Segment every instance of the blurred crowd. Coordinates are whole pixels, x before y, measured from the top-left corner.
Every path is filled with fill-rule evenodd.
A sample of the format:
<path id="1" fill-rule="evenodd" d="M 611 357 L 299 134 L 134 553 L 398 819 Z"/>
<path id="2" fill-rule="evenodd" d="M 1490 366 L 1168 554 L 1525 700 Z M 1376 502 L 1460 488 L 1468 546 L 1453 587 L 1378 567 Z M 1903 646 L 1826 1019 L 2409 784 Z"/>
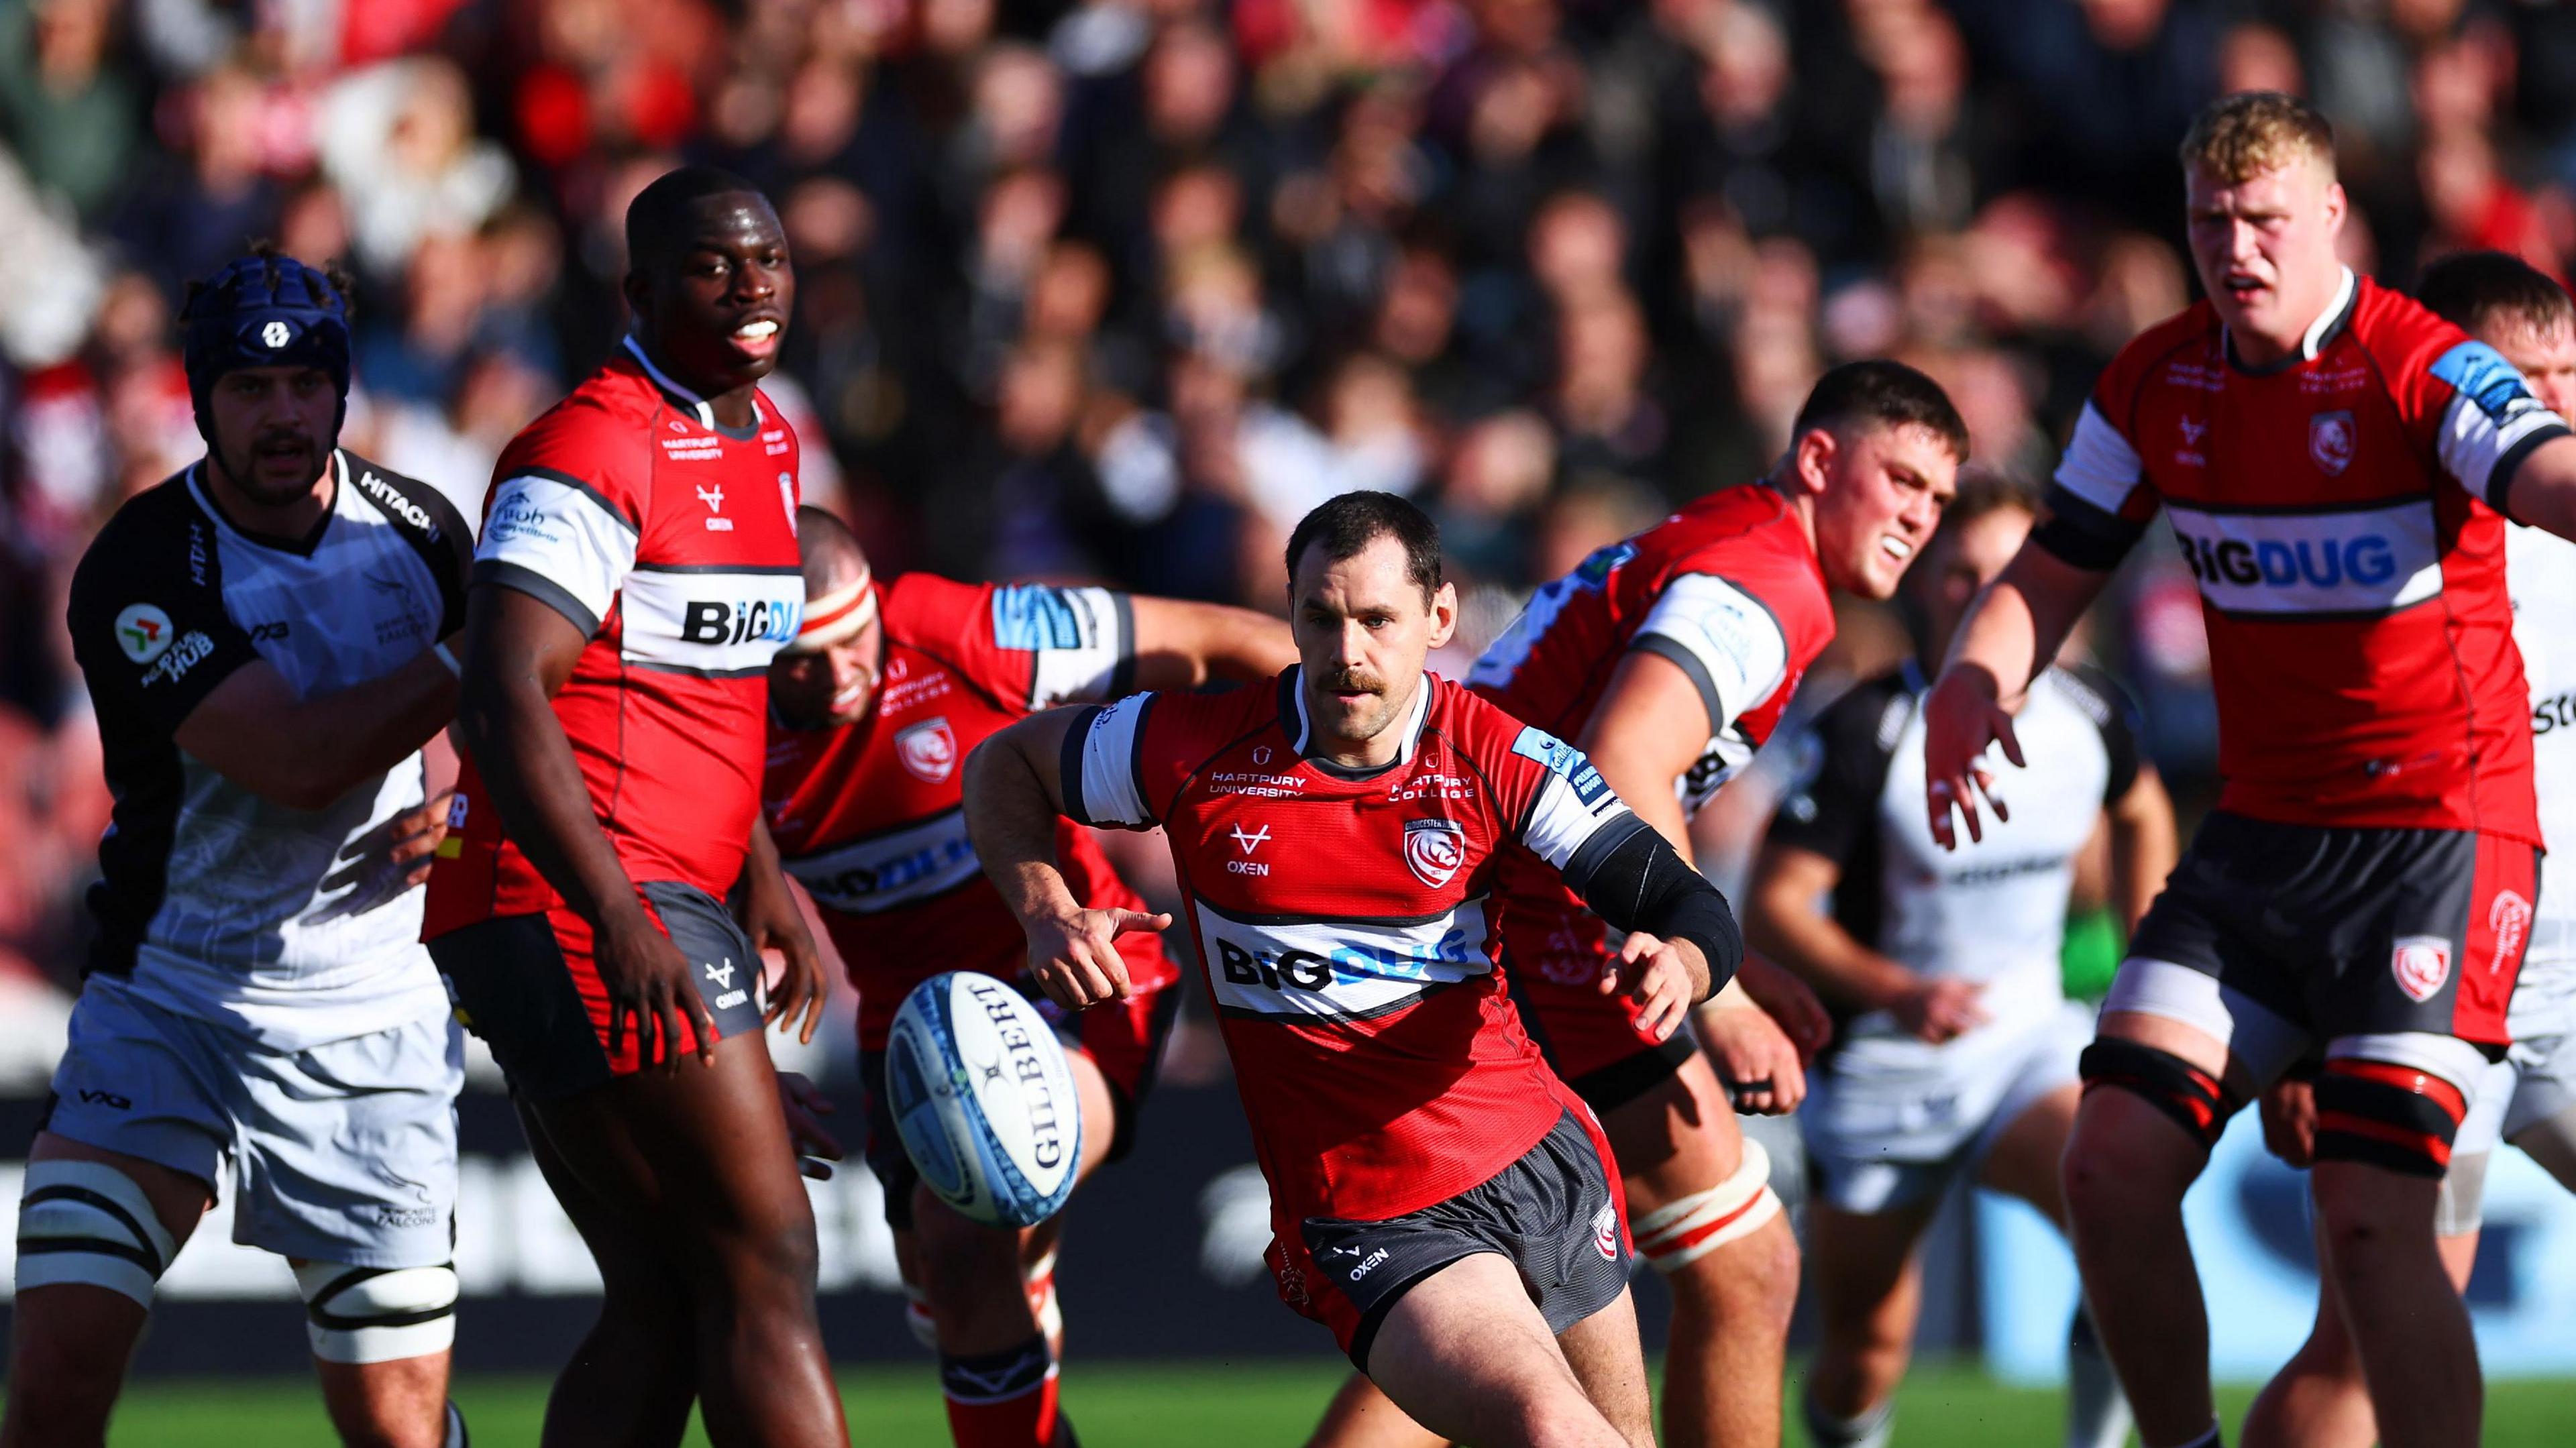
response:
<path id="1" fill-rule="evenodd" d="M 350 446 L 447 490 L 474 516 L 501 444 L 606 353 L 621 329 L 622 208 L 648 179 L 683 159 L 735 168 L 776 199 L 801 275 L 777 396 L 807 437 L 807 493 L 846 512 L 888 570 L 1099 578 L 1146 590 L 1275 606 L 1283 530 L 1332 491 L 1371 486 L 1416 496 L 1440 516 L 1469 598 L 1466 649 L 1493 634 L 1528 588 L 1689 497 L 1759 475 L 1817 373 L 1845 357 L 1903 356 L 1949 386 L 1987 463 L 2043 477 L 2099 365 L 2133 332 L 2187 303 L 2174 147 L 2197 106 L 2230 89 L 2286 88 L 2315 98 L 2340 127 L 2352 264 L 2403 286 L 2430 254 L 2470 245 L 2513 249 L 2556 274 L 2576 248 L 2576 13 L 2506 0 L 433 0 L 0 0 L 0 984 L 76 972 L 84 886 L 107 811 L 94 734 L 59 623 L 68 570 L 107 513 L 199 454 L 171 324 L 184 285 L 261 236 L 312 262 L 345 258 L 360 280 Z M 2158 753 L 2186 787 L 2211 755 L 2196 594 L 2177 563 L 2142 553 L 2094 637 L 2140 692 Z M 1896 623 L 1854 615 L 1855 665 L 1904 648 Z"/>

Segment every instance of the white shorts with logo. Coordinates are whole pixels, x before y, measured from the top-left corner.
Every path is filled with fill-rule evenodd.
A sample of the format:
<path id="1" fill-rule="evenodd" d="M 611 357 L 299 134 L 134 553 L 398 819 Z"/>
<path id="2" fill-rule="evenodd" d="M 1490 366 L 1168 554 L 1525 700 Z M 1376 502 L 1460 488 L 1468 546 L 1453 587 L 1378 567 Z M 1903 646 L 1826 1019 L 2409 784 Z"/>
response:
<path id="1" fill-rule="evenodd" d="M 1935 1198 L 1958 1172 L 1975 1170 L 2000 1134 L 2031 1105 L 2061 1088 L 2078 1084 L 2078 1059 L 2094 1037 L 2095 1012 L 2079 1002 L 2062 1002 L 2022 1022 L 1998 1021 L 1937 1047 L 1914 1041 L 1854 1040 L 1811 1075 L 1809 1097 L 1797 1113 L 1817 1197 L 1838 1210 L 1862 1215 L 1894 1211 Z"/>
<path id="2" fill-rule="evenodd" d="M 268 1050 L 235 1031 L 140 1000 L 110 977 L 91 977 L 71 1014 L 68 1046 L 52 1081 L 54 1099 L 43 1129 L 74 1141 L 139 1158 L 200 1179 L 220 1197 L 227 1159 L 233 1168 L 235 1241 L 291 1257 L 362 1267 L 429 1267 L 451 1261 L 458 1164 L 455 1101 L 463 1076 L 462 1033 L 446 1013 L 292 1053 Z"/>
<path id="3" fill-rule="evenodd" d="M 2505 1058 L 2491 1065 L 2478 1083 L 2454 1142 L 2453 1157 L 2491 1151 L 2532 1125 L 2554 1117 L 2576 1103 L 2576 920 L 2545 918 L 2536 922 L 2507 1019 L 2513 1042 Z"/>

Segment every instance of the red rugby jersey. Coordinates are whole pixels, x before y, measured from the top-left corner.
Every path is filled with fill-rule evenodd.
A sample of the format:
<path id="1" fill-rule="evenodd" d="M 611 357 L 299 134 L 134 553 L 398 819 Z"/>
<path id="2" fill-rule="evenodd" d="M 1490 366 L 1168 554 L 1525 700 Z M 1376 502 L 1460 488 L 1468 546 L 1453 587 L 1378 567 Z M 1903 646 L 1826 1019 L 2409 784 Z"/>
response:
<path id="1" fill-rule="evenodd" d="M 1828 587 L 1803 521 L 1785 498 L 1767 485 L 1733 487 L 1703 496 L 1652 529 L 1591 554 L 1574 572 L 1544 586 L 1470 671 L 1469 686 L 1510 714 L 1567 739 L 1580 739 L 1616 667 L 1631 650 L 1653 652 L 1678 664 L 1697 686 L 1711 733 L 1702 753 L 1678 786 L 1685 808 L 1695 813 L 1772 736 L 1805 671 L 1835 634 Z M 1605 951 L 1605 928 L 1543 863 L 1516 849 L 1501 862 L 1509 959 L 1561 984 L 1596 981 Z"/>
<path id="2" fill-rule="evenodd" d="M 845 727 L 797 731 L 771 720 L 764 808 L 785 865 L 815 900 L 858 992 L 861 1049 L 882 1050 L 894 1013 L 915 984 L 945 970 L 965 969 L 1016 980 L 1026 969 L 1027 938 L 974 857 L 962 813 L 963 761 L 981 741 L 1036 708 L 1117 697 L 1133 675 L 1133 630 L 1126 596 L 1094 588 L 974 585 L 915 572 L 880 588 L 879 693 L 868 717 Z M 1093 833 L 1065 821 L 1058 833 L 1059 858 L 1075 897 L 1092 907 L 1145 909 L 1144 902 L 1112 870 Z M 1155 934 L 1122 937 L 1119 950 L 1138 989 L 1167 987 L 1178 975 Z"/>
<path id="3" fill-rule="evenodd" d="M 1531 1148 L 1576 1101 L 1543 1062 L 1501 984 L 1493 893 L 1496 853 L 1517 842 L 1558 867 L 1595 835 L 1635 819 L 1577 751 L 1434 675 L 1418 690 L 1395 762 L 1360 775 L 1303 755 L 1309 732 L 1295 668 L 1274 684 L 1214 696 L 1141 694 L 1092 711 L 1068 736 L 1063 775 L 1068 810 L 1085 823 L 1165 828 L 1186 899 L 1187 920 L 1218 1011 L 1281 1234 L 1292 1242 L 1305 1216 L 1376 1220 L 1423 1208 L 1485 1181 Z"/>
<path id="4" fill-rule="evenodd" d="M 2474 829 L 2538 844 L 2527 694 L 2507 596 L 2500 498 L 2520 458 L 2567 427 L 2533 399 L 2510 363 L 2407 298 L 2346 272 L 2336 301 L 2287 364 L 2258 372 L 2236 364 L 2217 314 L 2205 301 L 2132 340 L 2098 380 L 2049 494 L 2053 517 L 2039 542 L 2081 566 L 2110 567 L 2162 506 L 2201 587 L 2219 717 L 2222 808 L 2257 818 L 2313 825 Z"/>
<path id="5" fill-rule="evenodd" d="M 553 707 L 581 769 L 595 815 L 633 881 L 680 881 L 721 899 L 737 880 L 758 810 L 769 658 L 798 628 L 804 598 L 796 537 L 798 441 L 768 398 L 757 397 L 755 426 L 740 431 L 716 426 L 712 408 L 651 365 L 631 339 L 618 355 L 512 441 L 497 465 L 473 572 L 475 586 L 510 586 L 554 606 L 590 637 Z M 551 909 L 560 897 L 506 836 L 468 756 L 451 813 L 454 830 L 429 883 L 427 937 L 487 918 Z"/>

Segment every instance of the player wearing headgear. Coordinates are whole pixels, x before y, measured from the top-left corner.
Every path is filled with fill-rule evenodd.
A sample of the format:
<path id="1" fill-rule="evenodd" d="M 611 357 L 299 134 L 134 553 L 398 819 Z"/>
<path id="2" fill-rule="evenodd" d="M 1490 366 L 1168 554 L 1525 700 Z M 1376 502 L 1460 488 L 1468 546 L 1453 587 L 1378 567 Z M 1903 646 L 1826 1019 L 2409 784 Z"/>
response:
<path id="1" fill-rule="evenodd" d="M 2022 761 L 2009 710 L 2162 506 L 2192 564 L 2205 605 L 2225 789 L 2129 947 L 2082 1065 L 2087 1090 L 2067 1156 L 2065 1190 L 2088 1305 L 2151 1448 L 2219 1442 L 2209 1379 L 2207 1321 L 2179 1206 L 2229 1115 L 2314 1044 L 2322 1044 L 2313 1198 L 2384 1441 L 2396 1447 L 2476 1442 L 2482 1401 L 2474 1342 L 2435 1248 L 2435 1203 L 2470 1091 L 2508 1045 L 2507 1006 L 2529 935 L 2538 867 L 2529 695 L 2513 640 L 2504 561 L 2506 517 L 2576 537 L 2576 441 L 2494 349 L 2341 265 L 2334 244 L 2346 213 L 2327 121 L 2293 96 L 2251 92 L 2205 110 L 2181 148 L 2192 254 L 2208 298 L 2124 347 L 2095 387 L 2049 494 L 2052 514 L 1979 601 L 1924 707 L 1927 808 L 1936 839 L 1951 839 L 1954 810 L 1975 835 L 1991 744 Z"/>
<path id="2" fill-rule="evenodd" d="M 1530 1042 L 1501 979 L 1496 867 L 1504 847 L 1523 843 L 1629 936 L 1598 989 L 1629 994 L 1647 1031 L 1667 1037 L 1742 957 L 1727 902 L 1617 797 L 1579 751 L 1423 669 L 1456 625 L 1455 590 L 1441 579 L 1437 528 L 1409 502 L 1363 491 L 1326 502 L 1298 524 L 1287 545 L 1292 630 L 1302 661 L 1271 686 L 1206 697 L 1158 692 L 1030 717 L 996 734 L 968 759 L 965 809 L 978 857 L 1027 932 L 1030 966 L 1051 998 L 1072 1009 L 1119 1001 L 1132 989 L 1115 936 L 1170 923 L 1079 900 L 1057 859 L 1057 821 L 1165 830 L 1272 1201 L 1271 1264 L 1284 1301 L 1331 1328 L 1341 1348 L 1405 1411 L 1435 1432 L 1483 1444 L 1645 1448 L 1653 1429 L 1626 1275 L 1632 1251 L 1598 1124 Z"/>
<path id="3" fill-rule="evenodd" d="M 2519 1148 L 2576 1192 L 2576 638 L 2576 547 L 2540 529 L 2512 528 L 2504 539 L 2515 637 L 2529 682 L 2540 826 L 2553 848 L 2545 858 L 2528 948 L 2506 1017 L 2513 1045 L 2476 1086 L 2444 1176 L 2435 1221 L 2442 1258 L 2454 1287 L 2465 1289 L 2477 1253 L 2488 1161 L 2501 1140 Z M 2416 295 L 2424 306 L 2494 349 L 2518 370 L 2539 402 L 2565 417 L 2576 409 L 2576 308 L 2560 284 L 2510 254 L 2479 252 L 2447 256 L 2426 269 Z M 2250 1409 L 2243 1435 L 2248 1448 L 2365 1448 L 2378 1438 L 2369 1397 L 2336 1297 L 2328 1286 L 2309 1338 Z M 2267 1143 L 2297 1166 L 2313 1161 L 2314 1093 L 2308 1081 L 2286 1081 L 2263 1100 Z"/>
<path id="4" fill-rule="evenodd" d="M 1805 670 L 1834 634 L 1828 584 L 1885 598 L 1936 524 L 1968 447 L 1965 427 L 1939 385 L 1903 364 L 1869 360 L 1835 368 L 1817 383 L 1793 423 L 1791 447 L 1766 479 L 1708 494 L 1642 534 L 1596 552 L 1572 573 L 1543 587 L 1476 665 L 1468 684 L 1508 713 L 1575 741 L 1614 789 L 1687 860 L 1689 819 L 1773 734 Z M 1559 1074 L 1594 1108 L 1619 1159 L 1641 1256 L 1667 1279 L 1675 1306 L 1664 1427 L 1675 1446 L 1777 1444 L 1787 1332 L 1797 1293 L 1798 1247 L 1769 1184 L 1768 1157 L 1735 1126 L 1735 1108 L 1785 1113 L 1804 1095 L 1804 1062 L 1829 1031 L 1824 1009 L 1797 979 L 1755 957 L 1733 988 L 1695 1016 L 1698 1033 L 1658 1034 L 1597 985 L 1618 954 L 1606 921 L 1532 856 L 1507 850 L 1500 864 L 1507 977 L 1530 1030 Z M 1387 1448 L 1422 1440 L 1373 1414 L 1355 1384 L 1329 1413 L 1315 1448 Z"/>
<path id="5" fill-rule="evenodd" d="M 924 1188 L 896 1132 L 881 1077 L 894 1012 L 916 985 L 946 970 L 973 970 L 1010 981 L 1026 970 L 1027 939 L 980 869 L 965 830 L 962 759 L 988 736 L 1039 708 L 1119 698 L 1134 688 L 1186 689 L 1213 677 L 1267 681 L 1296 658 L 1281 622 L 1248 610 L 1066 586 L 965 584 L 917 572 L 879 584 L 856 540 L 836 516 L 809 506 L 799 514 L 807 614 L 797 637 L 773 660 L 765 811 L 786 869 L 811 895 L 859 993 L 858 1028 L 868 1127 L 866 1158 L 881 1182 L 916 1329 L 940 1354 L 952 1434 L 959 1448 L 1035 1448 L 1072 1441 L 1056 1408 L 1055 1221 L 1024 1231 L 969 1221 Z M 1176 969 L 1150 934 L 1128 944 L 1129 996 L 1056 1017 L 1081 1102 L 1084 1175 L 1126 1154 L 1179 997 Z M 1104 908 L 1147 914 L 1145 901 L 1118 878 L 1091 831 L 1060 824 L 1057 851 L 1077 896 Z"/>
<path id="6" fill-rule="evenodd" d="M 471 588 L 458 737 L 464 759 L 451 838 L 429 887 L 429 944 L 463 1015 L 510 1077 L 533 1154 L 597 1261 L 606 1289 L 600 1318 L 554 1384 L 546 1442 L 677 1443 L 695 1400 L 716 1443 L 846 1443 L 815 1316 L 816 1236 L 790 1123 L 762 1031 L 765 1018 L 817 1024 L 824 981 L 759 814 L 770 656 L 799 628 L 797 438 L 757 387 L 776 359 L 794 288 L 786 241 L 768 200 L 737 176 L 694 166 L 667 173 L 642 189 L 626 214 L 632 331 L 605 365 L 515 439 L 497 464 Z M 783 952 L 787 973 L 763 1003 L 761 950 Z"/>
<path id="7" fill-rule="evenodd" d="M 419 861 L 438 843 L 445 801 L 427 802 L 420 749 L 453 713 L 456 674 L 445 639 L 461 626 L 470 531 L 438 491 L 336 447 L 350 379 L 347 291 L 335 278 L 265 248 L 192 289 L 180 321 L 204 460 L 121 506 L 78 564 L 68 625 L 97 716 L 114 810 L 90 904 L 98 930 L 21 1197 L 7 1413 L 0 1444 L 99 1444 L 160 1276 L 215 1202 L 229 1161 L 237 1241 L 286 1255 L 309 1307 L 308 1335 L 332 1422 L 347 1441 L 426 1448 L 465 1440 L 446 1393 L 457 1289 L 451 1258 L 461 1044 L 420 937 Z"/>
<path id="8" fill-rule="evenodd" d="M 2079 1101 L 2077 1059 L 2093 1033 L 2092 1011 L 2063 998 L 2059 965 L 2077 859 L 2106 822 L 2124 922 L 2133 926 L 2175 862 L 2172 807 L 2130 728 L 2130 710 L 2110 680 L 2088 669 L 2051 669 L 2034 685 L 2015 725 L 2038 772 L 2014 815 L 1953 856 L 1933 844 L 1922 810 L 1920 698 L 1968 603 L 2011 559 L 2034 523 L 2038 492 L 2003 474 L 1971 467 L 1908 579 L 1918 656 L 1845 692 L 1791 744 L 1798 778 L 1770 825 L 1748 891 L 1745 925 L 1751 943 L 1813 984 L 1841 1016 L 1835 1046 L 1819 1060 L 1799 1119 L 1813 1188 L 1806 1223 L 1823 1343 L 1807 1375 L 1803 1407 L 1811 1443 L 1878 1446 L 1891 1438 L 1893 1397 L 1909 1356 L 1922 1283 L 1915 1246 L 1949 1183 L 1962 1171 L 2064 1223 L 2057 1168 Z M 2110 1369 L 2080 1312 L 2070 1344 L 2069 1444 L 2118 1448 L 2131 1426 Z"/>

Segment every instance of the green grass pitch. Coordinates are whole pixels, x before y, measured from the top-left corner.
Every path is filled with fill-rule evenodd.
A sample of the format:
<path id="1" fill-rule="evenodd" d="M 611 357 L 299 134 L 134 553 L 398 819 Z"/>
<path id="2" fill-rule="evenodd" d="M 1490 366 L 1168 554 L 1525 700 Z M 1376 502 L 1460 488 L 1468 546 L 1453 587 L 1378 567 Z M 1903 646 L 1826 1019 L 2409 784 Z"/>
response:
<path id="1" fill-rule="evenodd" d="M 1297 1448 L 1340 1376 L 1329 1360 L 1176 1366 L 1076 1362 L 1068 1365 L 1064 1402 L 1089 1444 L 1101 1448 Z M 140 1383 L 128 1396 L 109 1437 L 114 1448 L 286 1448 L 333 1443 L 313 1388 L 299 1381 Z M 1896 1442 L 1904 1448 L 2001 1448 L 2059 1442 L 2061 1401 L 2054 1392 L 2006 1388 L 1971 1369 L 1925 1367 L 1914 1372 L 1901 1397 Z M 926 1365 L 855 1370 L 841 1376 L 855 1448 L 943 1448 L 947 1441 L 932 1374 Z M 2484 1440 L 2488 1448 L 2565 1446 L 2576 1416 L 2576 1385 L 2560 1380 L 2491 1383 Z M 535 1443 L 546 1384 L 531 1378 L 482 1377 L 460 1380 L 457 1393 L 482 1448 L 514 1448 Z M 2231 1428 L 2243 1412 L 2253 1389 L 2243 1386 L 2220 1395 Z M 1793 1427 L 1790 1444 L 1805 1442 Z"/>

